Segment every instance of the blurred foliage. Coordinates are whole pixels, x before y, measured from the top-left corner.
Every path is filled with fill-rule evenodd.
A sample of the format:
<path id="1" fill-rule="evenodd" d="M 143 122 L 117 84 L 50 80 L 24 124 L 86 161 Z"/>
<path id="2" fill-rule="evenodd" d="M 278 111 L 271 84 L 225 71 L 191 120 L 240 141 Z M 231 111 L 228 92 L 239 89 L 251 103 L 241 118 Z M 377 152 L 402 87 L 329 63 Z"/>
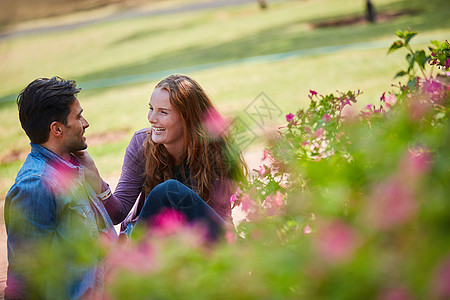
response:
<path id="1" fill-rule="evenodd" d="M 175 225 L 138 234 L 139 238 L 114 248 L 107 256 L 112 268 L 107 281 L 107 291 L 109 299 L 119 299 L 132 295 L 133 299 L 337 299 L 448 299 L 450 295 L 450 239 L 447 233 L 450 223 L 450 186 L 450 126 L 448 117 L 449 97 L 448 67 L 444 63 L 439 66 L 438 75 L 425 78 L 413 77 L 406 83 L 393 86 L 394 90 L 382 95 L 380 106 L 369 105 L 361 111 L 353 110 L 358 94 L 353 92 L 322 96 L 314 91 L 310 92 L 310 107 L 286 116 L 288 124 L 281 131 L 281 135 L 269 145 L 264 153 L 265 163 L 248 185 L 242 185 L 231 199 L 247 216 L 237 227 L 237 232 L 227 230 L 224 241 L 212 245 L 205 242 L 198 228 Z M 428 66 L 422 60 L 432 61 L 432 53 L 415 61 L 423 70 Z"/>

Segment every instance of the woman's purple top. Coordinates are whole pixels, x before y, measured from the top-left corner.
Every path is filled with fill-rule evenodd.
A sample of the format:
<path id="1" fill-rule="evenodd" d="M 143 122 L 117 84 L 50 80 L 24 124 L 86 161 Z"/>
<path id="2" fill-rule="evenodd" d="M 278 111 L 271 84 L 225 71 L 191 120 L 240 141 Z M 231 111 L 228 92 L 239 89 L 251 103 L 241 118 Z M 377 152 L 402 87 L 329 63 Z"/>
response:
<path id="1" fill-rule="evenodd" d="M 145 128 L 135 132 L 126 150 L 120 178 L 114 193 L 107 199 L 103 203 L 114 224 L 119 224 L 126 219 L 126 222 L 135 222 L 138 214 L 135 207 L 130 215 L 128 215 L 139 198 L 139 211 L 142 206 L 147 196 L 143 191 L 143 187 L 145 176 L 145 168 L 144 143 L 150 128 Z M 230 182 L 215 183 L 211 199 L 214 199 L 210 205 L 224 220 L 231 220 L 231 205 L 229 199 L 230 196 L 229 191 Z M 107 190 L 107 184 L 103 181 L 103 190 Z"/>

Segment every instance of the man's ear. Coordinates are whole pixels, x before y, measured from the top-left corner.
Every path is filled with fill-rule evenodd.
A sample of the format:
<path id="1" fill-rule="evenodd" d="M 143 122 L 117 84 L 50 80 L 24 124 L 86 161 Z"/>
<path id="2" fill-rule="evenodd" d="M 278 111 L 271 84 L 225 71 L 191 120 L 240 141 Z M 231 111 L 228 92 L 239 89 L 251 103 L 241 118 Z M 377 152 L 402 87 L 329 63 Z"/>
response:
<path id="1" fill-rule="evenodd" d="M 56 137 L 61 137 L 63 133 L 63 124 L 59 122 L 55 121 L 50 124 L 50 135 L 52 135 Z"/>

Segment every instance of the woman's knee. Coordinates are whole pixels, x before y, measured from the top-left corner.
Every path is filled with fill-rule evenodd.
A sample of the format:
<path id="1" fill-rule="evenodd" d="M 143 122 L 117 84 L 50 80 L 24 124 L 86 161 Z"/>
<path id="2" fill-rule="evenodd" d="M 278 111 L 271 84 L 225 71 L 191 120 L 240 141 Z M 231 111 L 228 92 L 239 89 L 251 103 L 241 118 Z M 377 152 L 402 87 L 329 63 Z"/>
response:
<path id="1" fill-rule="evenodd" d="M 184 185 L 182 183 L 174 179 L 170 179 L 168 180 L 163 182 L 157 185 L 152 189 L 151 193 L 156 193 L 165 192 L 179 188 Z"/>

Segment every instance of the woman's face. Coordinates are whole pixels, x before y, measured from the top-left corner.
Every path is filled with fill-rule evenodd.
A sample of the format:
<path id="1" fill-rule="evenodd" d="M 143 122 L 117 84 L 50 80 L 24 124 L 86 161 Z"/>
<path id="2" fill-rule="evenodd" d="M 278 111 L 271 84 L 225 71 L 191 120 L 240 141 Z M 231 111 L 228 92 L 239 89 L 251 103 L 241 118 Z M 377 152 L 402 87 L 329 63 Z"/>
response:
<path id="1" fill-rule="evenodd" d="M 156 143 L 163 144 L 171 155 L 176 159 L 178 164 L 184 150 L 184 129 L 179 112 L 171 105 L 168 91 L 157 87 L 152 94 L 149 104 L 149 108 L 148 119 L 151 125 L 152 129 L 151 128 L 152 140 Z"/>

